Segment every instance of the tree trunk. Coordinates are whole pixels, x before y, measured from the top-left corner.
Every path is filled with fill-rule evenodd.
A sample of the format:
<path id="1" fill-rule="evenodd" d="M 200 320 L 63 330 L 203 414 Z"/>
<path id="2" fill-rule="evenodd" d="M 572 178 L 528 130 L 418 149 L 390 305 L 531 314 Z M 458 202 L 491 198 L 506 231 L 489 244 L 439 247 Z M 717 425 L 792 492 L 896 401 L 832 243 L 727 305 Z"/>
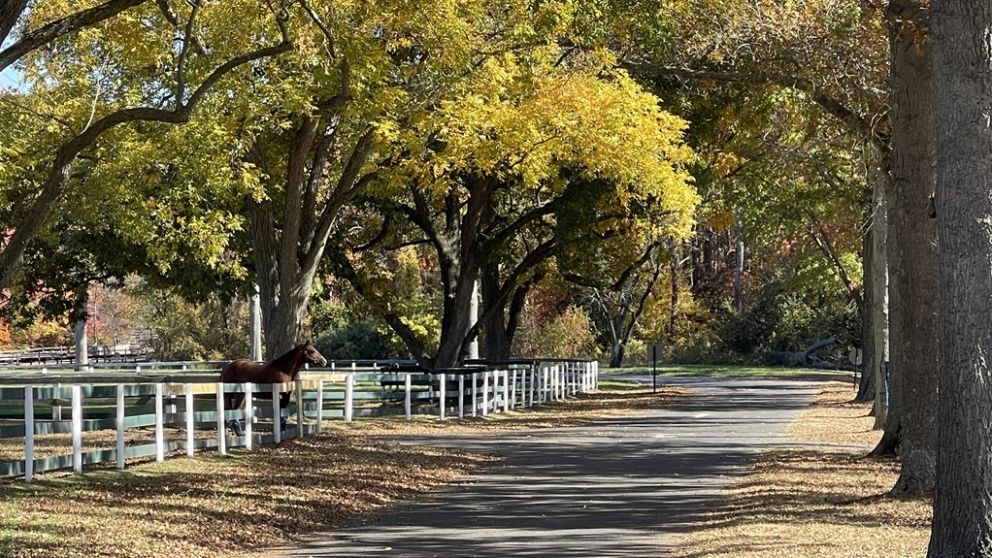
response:
<path id="1" fill-rule="evenodd" d="M 992 1 L 962 2 L 932 0 L 934 120 L 936 124 L 937 222 L 939 244 L 940 370 L 937 475 L 929 558 L 992 557 L 992 451 L 992 374 L 989 357 L 992 352 L 992 232 L 992 197 L 990 193 L 989 170 L 992 166 L 992 131 L 989 120 L 992 79 Z"/>
<path id="2" fill-rule="evenodd" d="M 677 334 L 677 327 L 678 309 L 680 300 L 680 287 L 679 250 L 678 246 L 673 242 L 671 246 L 672 255 L 669 261 L 669 267 L 671 283 L 669 318 L 668 320 L 666 336 L 667 336 L 666 345 L 670 349 L 675 345 Z"/>
<path id="3" fill-rule="evenodd" d="M 502 308 L 487 313 L 486 319 L 481 324 L 481 329 L 483 333 L 483 353 L 487 360 L 495 362 L 507 361 L 510 357 L 512 340 L 508 333 L 504 320 L 505 312 Z M 480 273 L 479 287 L 483 305 L 488 308 L 495 303 L 500 289 L 499 267 L 492 264 L 484 264 Z"/>
<path id="4" fill-rule="evenodd" d="M 259 288 L 257 284 L 253 286 L 253 292 L 250 298 L 249 305 L 249 323 L 250 357 L 253 361 L 261 361 L 265 359 L 262 350 L 262 315 Z"/>
<path id="5" fill-rule="evenodd" d="M 745 255 L 745 248 L 742 236 L 742 225 L 739 216 L 735 219 L 734 232 L 737 240 L 735 254 L 734 293 L 734 304 L 735 310 L 739 316 L 743 314 L 744 307 L 743 294 L 743 278 Z M 676 255 L 673 254 L 673 260 Z"/>
<path id="6" fill-rule="evenodd" d="M 619 342 L 612 347 L 611 356 L 609 363 L 609 368 L 620 368 L 622 367 L 626 352 L 626 342 Z"/>
<path id="7" fill-rule="evenodd" d="M 73 312 L 71 318 L 74 324 L 75 369 L 78 371 L 88 371 L 88 343 L 87 328 L 88 314 L 87 309 L 89 296 L 87 286 L 83 285 L 76 293 Z"/>
<path id="8" fill-rule="evenodd" d="M 874 429 L 883 428 L 889 415 L 896 416 L 898 410 L 893 408 L 893 401 L 885 375 L 886 364 L 889 354 L 889 320 L 887 236 L 887 198 L 891 189 L 888 159 L 887 153 L 879 153 L 879 165 L 876 172 L 873 194 L 872 239 L 872 257 L 873 263 L 871 276 L 873 296 L 872 306 L 873 346 L 874 350 L 871 363 L 871 372 L 875 377 L 874 417 Z M 886 454 L 894 452 L 894 448 L 880 448 Z"/>
<path id="9" fill-rule="evenodd" d="M 901 393 L 901 408 L 889 432 L 897 436 L 897 451 L 902 463 L 901 474 L 892 492 L 922 494 L 933 490 L 936 444 L 937 362 L 937 264 L 935 223 L 928 215 L 930 197 L 934 190 L 933 165 L 933 125 L 930 48 L 926 31 L 929 23 L 926 2 L 919 0 L 892 0 L 887 9 L 891 55 L 890 86 L 892 93 L 890 116 L 892 127 L 891 154 L 893 186 L 888 206 L 890 383 L 899 386 L 892 391 Z"/>
<path id="10" fill-rule="evenodd" d="M 444 297 L 442 310 L 441 337 L 437 354 L 434 361 L 434 368 L 452 368 L 460 365 L 468 348 L 467 336 L 472 325 L 469 314 L 469 307 L 475 291 L 476 273 L 464 268 L 467 264 L 450 257 L 440 257 L 440 264 Z"/>
<path id="11" fill-rule="evenodd" d="M 470 327 L 474 326 L 479 320 L 479 301 L 480 295 L 479 288 L 479 282 L 475 281 L 473 286 L 473 290 L 469 312 L 469 321 Z M 478 334 L 471 338 L 468 349 L 468 359 L 480 359 L 479 344 Z"/>
<path id="12" fill-rule="evenodd" d="M 864 236 L 862 254 L 863 279 L 862 284 L 862 342 L 861 351 L 862 359 L 860 371 L 860 382 L 855 401 L 862 402 L 875 401 L 875 378 L 873 364 L 875 357 L 873 313 L 872 309 L 874 293 L 872 277 L 875 263 L 873 259 L 873 247 L 874 225 L 870 224 Z M 870 214 L 867 220 L 871 223 Z"/>

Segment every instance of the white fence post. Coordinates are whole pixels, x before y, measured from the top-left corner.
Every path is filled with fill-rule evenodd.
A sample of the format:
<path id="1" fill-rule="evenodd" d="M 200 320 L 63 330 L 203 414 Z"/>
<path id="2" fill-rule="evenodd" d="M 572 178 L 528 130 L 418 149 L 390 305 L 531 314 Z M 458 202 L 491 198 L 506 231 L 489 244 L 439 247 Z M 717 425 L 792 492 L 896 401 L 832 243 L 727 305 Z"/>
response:
<path id="1" fill-rule="evenodd" d="M 516 409 L 517 404 L 516 400 L 517 396 L 517 389 L 518 371 L 515 367 L 513 370 L 512 368 L 511 387 L 511 396 L 510 394 L 511 408 Z"/>
<path id="2" fill-rule="evenodd" d="M 412 373 L 407 372 L 405 378 L 405 400 L 404 404 L 405 408 L 405 417 L 408 421 L 412 419 Z"/>
<path id="3" fill-rule="evenodd" d="M 460 419 L 464 417 L 464 399 L 465 391 L 464 374 L 458 374 L 458 389 L 459 393 L 458 400 L 458 415 Z"/>
<path id="4" fill-rule="evenodd" d="M 28 386 L 24 388 L 24 427 L 25 431 L 24 470 L 24 481 L 29 482 L 33 481 L 34 467 L 34 433 L 35 429 L 34 418 L 34 391 L 32 386 Z"/>
<path id="5" fill-rule="evenodd" d="M 191 456 L 195 455 L 195 408 L 193 388 L 193 383 L 185 383 L 185 390 L 186 431 L 186 445 L 187 455 Z"/>
<path id="6" fill-rule="evenodd" d="M 483 390 L 482 413 L 483 417 L 488 415 L 489 401 L 489 381 L 490 375 L 488 370 L 483 373 Z"/>
<path id="7" fill-rule="evenodd" d="M 509 374 L 509 370 L 502 371 L 503 379 L 503 412 L 509 411 L 510 407 L 510 395 Z"/>
<path id="8" fill-rule="evenodd" d="M 304 428 L 304 403 L 302 379 L 298 378 L 295 381 L 295 387 L 297 410 L 296 414 L 297 416 L 297 437 L 302 439 L 305 435 Z"/>
<path id="9" fill-rule="evenodd" d="M 438 374 L 439 382 L 439 420 L 445 420 L 446 388 L 446 374 Z"/>
<path id="10" fill-rule="evenodd" d="M 125 399 L 124 395 L 125 387 L 122 383 L 116 386 L 116 416 L 115 420 L 116 438 L 116 467 L 123 470 L 125 466 Z"/>
<path id="11" fill-rule="evenodd" d="M 281 411 L 280 389 L 281 384 L 271 384 L 272 399 L 273 421 L 273 435 L 274 443 L 279 444 L 282 440 Z"/>
<path id="12" fill-rule="evenodd" d="M 355 364 L 352 362 L 352 372 L 346 375 L 346 384 L 345 401 L 344 418 L 346 422 L 351 422 L 353 419 L 353 407 Z"/>
<path id="13" fill-rule="evenodd" d="M 471 413 L 472 417 L 476 417 L 477 415 L 478 400 L 477 397 L 477 372 L 472 372 L 471 381 L 472 408 Z"/>
<path id="14" fill-rule="evenodd" d="M 216 384 L 216 413 L 218 450 L 221 455 L 226 455 L 227 451 L 226 444 L 226 422 L 225 418 L 224 385 L 223 381 Z"/>
<path id="15" fill-rule="evenodd" d="M 82 457 L 81 453 L 82 441 L 82 408 L 81 385 L 73 385 L 71 389 L 72 413 L 72 436 L 73 458 L 73 469 L 76 474 L 81 474 L 82 470 Z"/>
<path id="16" fill-rule="evenodd" d="M 164 420 L 163 397 L 163 383 L 155 383 L 155 433 L 156 461 L 164 461 Z"/>
<path id="17" fill-rule="evenodd" d="M 244 385 L 245 406 L 244 415 L 245 425 L 243 430 L 245 438 L 245 446 L 247 450 L 253 450 L 253 435 L 254 407 L 253 396 L 254 384 L 249 382 Z"/>
<path id="18" fill-rule="evenodd" d="M 316 432 L 320 433 L 322 430 L 324 396 L 324 379 L 318 380 L 317 394 L 316 423 Z"/>
<path id="19" fill-rule="evenodd" d="M 529 381 L 527 384 L 527 392 L 525 395 L 525 407 L 532 407 L 534 403 L 536 387 L 536 366 L 532 363 L 529 368 Z M 529 402 L 526 400 L 529 396 Z"/>

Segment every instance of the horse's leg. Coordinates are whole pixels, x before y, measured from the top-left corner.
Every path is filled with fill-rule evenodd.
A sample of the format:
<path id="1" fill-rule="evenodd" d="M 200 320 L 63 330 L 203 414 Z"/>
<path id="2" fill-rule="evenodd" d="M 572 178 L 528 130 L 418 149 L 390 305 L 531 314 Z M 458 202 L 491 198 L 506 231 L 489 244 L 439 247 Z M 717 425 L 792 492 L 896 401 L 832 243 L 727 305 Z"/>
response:
<path id="1" fill-rule="evenodd" d="M 235 393 L 231 393 L 226 396 L 225 409 L 230 410 L 240 409 L 245 399 L 245 394 L 236 392 Z M 244 436 L 244 430 L 240 420 L 240 419 L 235 418 L 228 421 L 228 425 L 236 436 Z"/>
<path id="2" fill-rule="evenodd" d="M 282 392 L 280 398 L 280 407 L 284 412 L 288 407 L 292 393 L 293 392 Z M 285 415 L 280 418 L 280 426 L 285 430 L 287 421 Z"/>

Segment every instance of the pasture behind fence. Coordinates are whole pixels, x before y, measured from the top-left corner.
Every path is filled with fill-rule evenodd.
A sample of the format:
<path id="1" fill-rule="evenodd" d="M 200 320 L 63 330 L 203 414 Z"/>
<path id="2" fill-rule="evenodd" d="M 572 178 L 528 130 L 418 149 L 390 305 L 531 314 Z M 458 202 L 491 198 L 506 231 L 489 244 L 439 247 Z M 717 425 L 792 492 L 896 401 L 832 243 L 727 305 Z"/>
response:
<path id="1" fill-rule="evenodd" d="M 194 455 L 199 451 L 217 451 L 222 454 L 233 448 L 251 449 L 255 446 L 318 433 L 324 420 L 350 421 L 368 417 L 398 416 L 411 421 L 416 414 L 441 419 L 483 416 L 555 401 L 598 387 L 598 364 L 589 360 L 540 360 L 428 372 L 401 370 L 410 364 L 385 361 L 335 361 L 324 368 L 303 370 L 295 382 L 280 384 L 234 384 L 217 382 L 219 367 L 201 363 L 145 363 L 128 368 L 98 367 L 83 373 L 67 369 L 0 369 L 0 477 L 22 477 L 29 482 L 36 473 L 69 468 L 80 474 L 86 466 L 113 464 L 122 469 L 130 458 L 163 460 L 170 454 Z M 239 409 L 226 408 L 230 394 L 244 394 L 245 404 Z M 227 427 L 234 419 L 244 423 L 243 435 L 236 435 Z M 291 403 L 283 408 L 279 394 L 292 393 Z M 385 370 L 382 366 L 399 364 L 399 370 Z"/>

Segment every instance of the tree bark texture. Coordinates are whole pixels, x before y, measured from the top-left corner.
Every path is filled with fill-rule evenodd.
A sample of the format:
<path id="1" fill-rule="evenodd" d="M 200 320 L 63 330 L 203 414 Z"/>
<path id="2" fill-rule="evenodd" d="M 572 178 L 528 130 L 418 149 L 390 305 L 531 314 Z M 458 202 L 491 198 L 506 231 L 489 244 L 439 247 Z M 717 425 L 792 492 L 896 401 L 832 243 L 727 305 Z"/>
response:
<path id="1" fill-rule="evenodd" d="M 872 307 L 873 345 L 874 351 L 870 365 L 875 380 L 874 414 L 875 418 L 874 429 L 883 429 L 888 416 L 897 416 L 899 410 L 897 406 L 899 399 L 893 397 L 885 376 L 886 362 L 889 356 L 889 319 L 887 235 L 888 230 L 887 215 L 887 200 L 891 186 L 891 176 L 889 172 L 888 155 L 885 151 L 879 154 L 879 164 L 875 174 L 873 195 L 872 232 L 872 273 L 871 277 L 873 294 Z M 894 453 L 894 447 L 889 443 L 889 448 L 881 453 Z"/>
<path id="2" fill-rule="evenodd" d="M 929 558 L 968 558 L 992 556 L 992 426 L 992 373 L 989 356 L 992 352 L 992 215 L 992 126 L 989 119 L 992 107 L 992 0 L 965 2 L 936 0 L 932 1 L 931 29 L 933 56 L 934 120 L 936 124 L 937 229 L 940 249 L 938 270 L 940 354 L 937 475 Z"/>
<path id="3" fill-rule="evenodd" d="M 891 174 L 893 182 L 888 208 L 889 314 L 890 383 L 901 396 L 901 409 L 887 430 L 897 436 L 897 452 L 902 463 L 901 474 L 892 492 L 922 494 L 933 490 L 935 472 L 937 384 L 937 269 L 936 224 L 929 216 L 929 201 L 934 189 L 933 103 L 932 99 L 930 46 L 927 34 L 929 15 L 926 2 L 919 0 L 895 0 L 890 2 L 886 12 L 891 52 L 890 85 L 892 96 Z"/>
<path id="4" fill-rule="evenodd" d="M 340 144 L 334 140 L 335 119 L 314 114 L 301 117 L 298 126 L 289 133 L 284 197 L 281 207 L 276 208 L 271 198 L 260 200 L 248 199 L 245 203 L 250 225 L 254 262 L 261 303 L 267 359 L 277 358 L 302 341 L 313 282 L 336 220 L 341 210 L 369 181 L 370 175 L 362 175 L 361 170 L 373 150 L 373 133 L 369 130 L 359 137 L 333 168 L 338 169 L 335 177 L 328 177 L 330 154 L 341 149 Z M 248 154 L 253 163 L 264 169 L 268 166 L 261 148 Z M 343 91 L 336 98 L 315 104 L 338 108 L 342 106 L 347 93 Z M 318 188 L 327 191 L 323 203 L 317 204 Z M 277 185 L 269 184 L 274 191 Z"/>

